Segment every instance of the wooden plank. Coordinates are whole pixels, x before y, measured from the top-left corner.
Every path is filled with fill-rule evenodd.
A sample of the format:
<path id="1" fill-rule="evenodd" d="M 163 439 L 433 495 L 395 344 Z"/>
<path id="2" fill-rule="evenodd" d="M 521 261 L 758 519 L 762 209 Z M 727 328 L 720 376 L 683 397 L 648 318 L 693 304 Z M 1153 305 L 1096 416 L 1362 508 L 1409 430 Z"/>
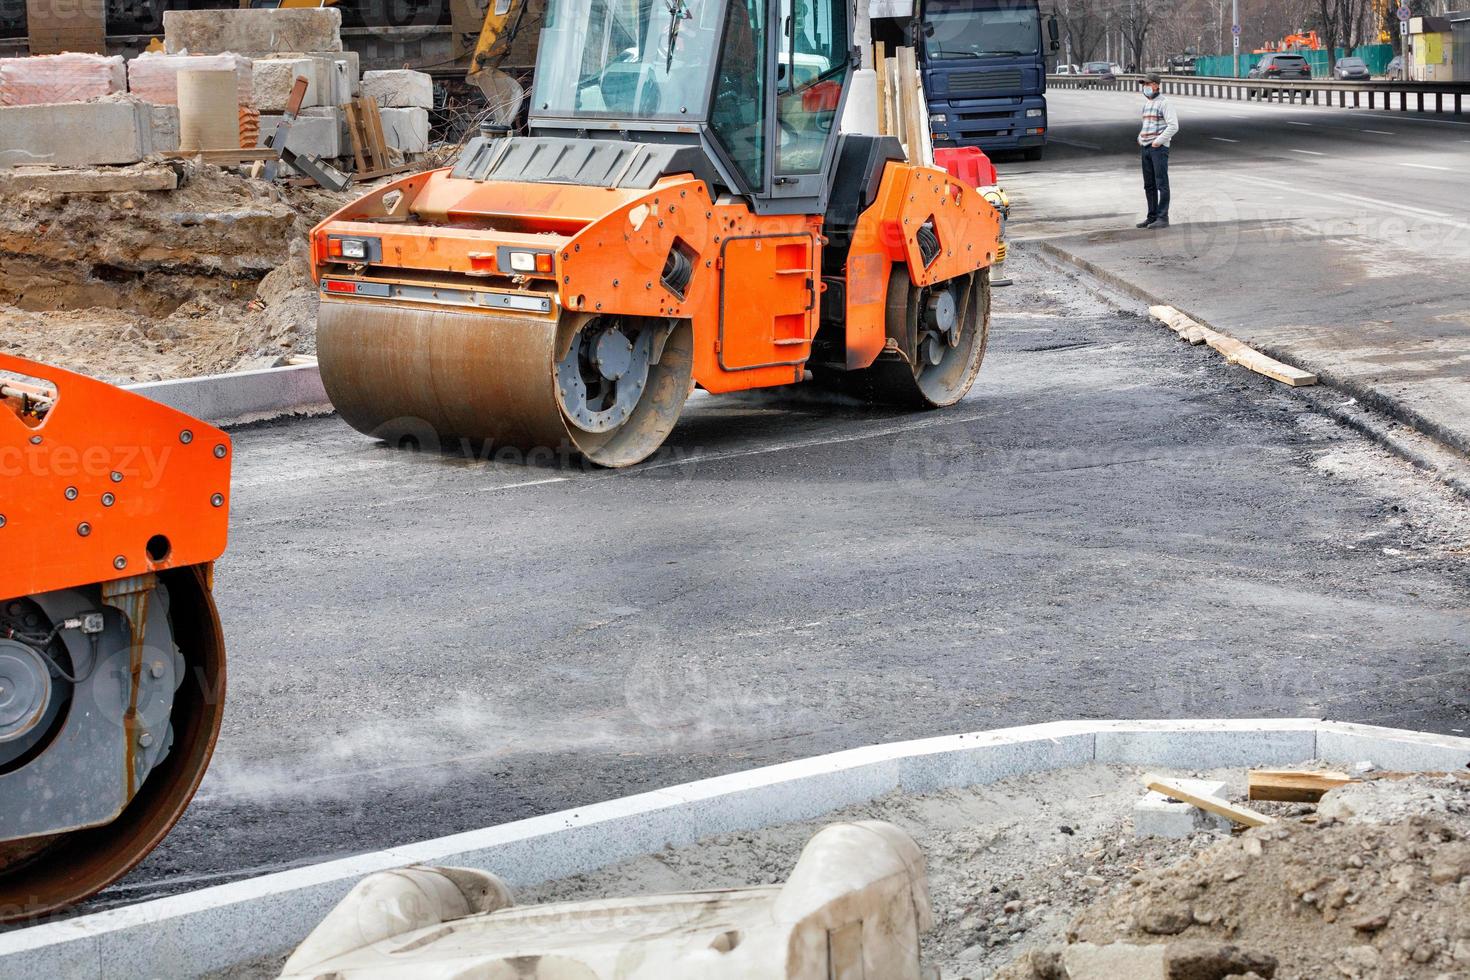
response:
<path id="1" fill-rule="evenodd" d="M 388 156 L 386 139 L 383 133 L 380 114 L 375 99 L 363 97 L 362 102 L 364 122 L 368 137 L 368 141 L 371 151 L 370 170 L 380 170 L 391 165 Z"/>
<path id="2" fill-rule="evenodd" d="M 1274 818 L 1233 804 L 1217 797 L 1198 795 L 1185 790 L 1176 783 L 1163 777 L 1153 774 L 1144 776 L 1144 785 L 1149 789 L 1173 799 L 1182 801 L 1204 810 L 1224 817 L 1237 824 L 1249 827 L 1267 826 L 1276 822 Z"/>
<path id="3" fill-rule="evenodd" d="M 896 51 L 896 84 L 904 136 L 906 155 L 910 163 L 919 163 L 921 152 L 916 125 L 918 115 L 917 96 L 913 82 L 917 69 L 914 50 L 910 47 L 898 47 Z"/>
<path id="4" fill-rule="evenodd" d="M 1317 802 L 1327 791 L 1358 781 L 1346 773 L 1331 771 L 1308 771 L 1259 769 L 1248 771 L 1248 799 L 1255 800 L 1294 802 Z"/>
<path id="5" fill-rule="evenodd" d="M 1198 343 L 1202 340 L 1224 356 L 1231 363 L 1294 387 L 1313 385 L 1318 382 L 1317 375 L 1276 360 L 1235 339 L 1209 329 L 1176 309 L 1165 305 L 1150 306 L 1150 315 L 1175 331 L 1191 343 Z"/>
<path id="6" fill-rule="evenodd" d="M 1319 378 L 1314 374 L 1276 360 L 1242 343 L 1235 354 L 1229 356 L 1229 360 L 1254 372 L 1294 387 L 1316 385 Z"/>
<path id="7" fill-rule="evenodd" d="M 369 169 L 364 154 L 364 145 L 365 141 L 359 104 L 363 100 L 359 99 L 348 102 L 342 107 L 345 112 L 355 169 L 359 172 L 364 172 Z"/>
<path id="8" fill-rule="evenodd" d="M 874 62 L 877 87 L 877 103 L 878 125 L 877 130 L 879 135 L 892 135 L 891 111 L 887 101 L 888 95 L 885 43 L 880 41 L 874 44 Z"/>
<path id="9" fill-rule="evenodd" d="M 279 156 L 275 149 L 264 147 L 256 148 L 228 148 L 191 151 L 174 151 L 163 154 L 165 157 L 183 159 L 198 159 L 208 163 L 240 163 L 275 159 Z"/>

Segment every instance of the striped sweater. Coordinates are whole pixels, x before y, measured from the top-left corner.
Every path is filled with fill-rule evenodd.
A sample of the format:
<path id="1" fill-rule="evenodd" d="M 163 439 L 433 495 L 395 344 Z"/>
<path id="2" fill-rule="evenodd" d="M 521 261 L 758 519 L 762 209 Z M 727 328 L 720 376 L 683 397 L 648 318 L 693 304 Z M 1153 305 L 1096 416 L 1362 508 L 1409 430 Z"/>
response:
<path id="1" fill-rule="evenodd" d="M 1147 146 L 1157 142 L 1166 147 L 1170 146 L 1172 138 L 1180 130 L 1177 114 L 1165 95 L 1161 94 L 1152 99 L 1145 98 L 1142 116 L 1142 127 L 1138 137 L 1139 146 Z"/>

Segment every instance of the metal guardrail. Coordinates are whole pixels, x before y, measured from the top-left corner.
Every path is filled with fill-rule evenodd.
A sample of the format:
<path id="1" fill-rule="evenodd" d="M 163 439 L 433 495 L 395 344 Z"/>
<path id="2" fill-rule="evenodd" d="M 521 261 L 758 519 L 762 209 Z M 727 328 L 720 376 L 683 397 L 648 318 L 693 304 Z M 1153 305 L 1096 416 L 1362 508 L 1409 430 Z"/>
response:
<path id="1" fill-rule="evenodd" d="M 1264 101 L 1360 108 L 1410 111 L 1412 97 L 1414 111 L 1463 114 L 1463 105 L 1470 93 L 1470 82 L 1454 82 L 1298 80 L 1232 78 L 1208 76 L 1166 75 L 1160 80 L 1164 93 L 1242 101 Z M 1138 74 L 1119 74 L 1109 76 L 1047 75 L 1047 87 L 1058 89 L 1093 89 L 1109 91 L 1135 91 L 1145 76 Z M 1399 105 L 1392 105 L 1395 95 Z"/>

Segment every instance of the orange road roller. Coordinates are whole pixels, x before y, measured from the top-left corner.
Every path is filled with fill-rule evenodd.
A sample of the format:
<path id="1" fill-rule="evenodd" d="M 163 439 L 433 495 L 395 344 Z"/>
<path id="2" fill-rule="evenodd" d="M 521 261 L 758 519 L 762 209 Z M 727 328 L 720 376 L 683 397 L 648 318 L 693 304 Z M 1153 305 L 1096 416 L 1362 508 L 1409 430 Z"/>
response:
<path id="1" fill-rule="evenodd" d="M 149 399 L 70 372 L 0 353 L 0 922 L 30 920 L 92 895 L 130 870 L 171 830 L 191 799 L 210 760 L 224 711 L 225 651 L 212 592 L 212 564 L 225 550 L 232 446 L 225 433 Z"/>
<path id="2" fill-rule="evenodd" d="M 451 167 L 399 178 L 339 210 L 312 231 L 312 262 L 321 297 L 317 349 L 324 386 L 342 417 L 357 430 L 382 438 L 574 451 L 604 467 L 630 466 L 654 452 L 671 432 L 694 385 L 717 394 L 815 380 L 873 399 L 921 408 L 951 405 L 967 393 L 983 358 L 989 321 L 989 271 L 1000 245 L 999 216 L 976 189 L 938 168 L 910 164 L 896 138 L 840 132 L 856 65 L 848 0 L 548 0 L 525 135 L 487 133 L 469 141 Z"/>

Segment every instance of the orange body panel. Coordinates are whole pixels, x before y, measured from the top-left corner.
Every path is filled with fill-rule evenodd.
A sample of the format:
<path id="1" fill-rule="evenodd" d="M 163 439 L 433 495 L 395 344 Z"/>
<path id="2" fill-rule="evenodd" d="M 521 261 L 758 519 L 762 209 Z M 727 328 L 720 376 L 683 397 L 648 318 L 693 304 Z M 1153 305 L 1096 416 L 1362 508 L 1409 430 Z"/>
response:
<path id="1" fill-rule="evenodd" d="M 313 230 L 314 276 L 392 282 L 431 280 L 455 287 L 544 294 L 554 281 L 553 316 L 560 310 L 688 318 L 694 327 L 694 381 L 714 393 L 793 383 L 801 379 L 820 320 L 822 221 L 821 215 L 760 216 L 739 198 L 712 202 L 706 183 L 691 176 L 668 176 L 648 190 L 456 179 L 443 170 L 393 183 L 342 209 Z M 867 367 L 884 348 L 886 291 L 891 265 L 905 262 L 916 285 L 931 285 L 992 264 L 1000 242 L 999 216 L 978 192 L 937 169 L 889 162 L 874 204 L 860 216 L 847 267 L 847 367 Z M 382 240 L 383 262 L 370 266 L 329 264 L 326 239 L 331 235 L 371 236 Z M 495 256 L 500 246 L 557 250 L 552 270 L 519 276 L 497 268 Z M 681 296 L 662 281 L 671 248 L 688 258 L 691 273 Z M 942 248 L 926 268 L 917 245 L 918 228 L 931 221 Z M 397 189 L 404 200 L 394 208 L 384 202 Z"/>
<path id="2" fill-rule="evenodd" d="M 0 572 L 0 600 L 211 562 L 223 554 L 227 535 L 231 442 L 225 433 L 162 404 L 81 375 L 7 355 L 0 355 L 0 371 L 40 380 L 55 393 L 54 403 L 39 419 L 22 398 L 0 398 Z"/>
<path id="3" fill-rule="evenodd" d="M 891 163 L 886 168 L 874 203 L 859 216 L 847 262 L 847 369 L 870 366 L 886 343 L 886 288 L 889 266 L 894 263 L 905 263 L 914 284 L 928 286 L 993 265 L 1000 242 L 1000 214 L 976 190 L 937 168 Z M 917 229 L 931 219 L 940 244 L 940 254 L 926 269 L 917 244 Z"/>

